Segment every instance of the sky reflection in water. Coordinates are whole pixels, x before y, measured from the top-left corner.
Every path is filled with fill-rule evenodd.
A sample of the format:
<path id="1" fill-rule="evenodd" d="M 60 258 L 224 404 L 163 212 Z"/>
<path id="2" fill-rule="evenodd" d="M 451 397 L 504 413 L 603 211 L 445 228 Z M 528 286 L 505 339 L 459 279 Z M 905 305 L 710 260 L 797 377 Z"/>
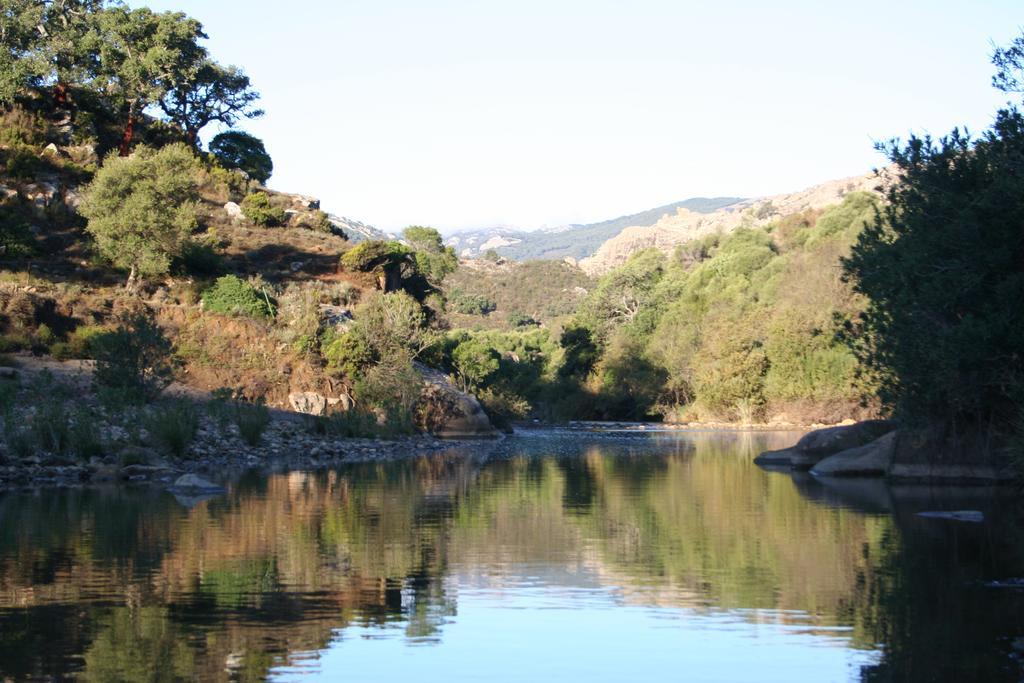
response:
<path id="1" fill-rule="evenodd" d="M 762 471 L 750 463 L 759 450 L 791 443 L 793 434 L 676 434 L 603 438 L 548 434 L 408 462 L 352 466 L 338 471 L 241 477 L 226 496 L 187 507 L 163 491 L 122 489 L 0 496 L 0 675 L 18 678 L 72 673 L 85 680 L 310 680 L 603 680 L 772 681 L 1020 680 L 1021 669 L 1010 657 L 1010 639 L 1024 634 L 1022 593 L 985 588 L 984 581 L 1024 575 L 1024 554 L 1016 503 L 982 493 L 887 488 L 877 483 L 838 482 L 826 487 L 808 477 Z M 985 526 L 920 519 L 915 510 L 969 507 L 986 511 Z"/>

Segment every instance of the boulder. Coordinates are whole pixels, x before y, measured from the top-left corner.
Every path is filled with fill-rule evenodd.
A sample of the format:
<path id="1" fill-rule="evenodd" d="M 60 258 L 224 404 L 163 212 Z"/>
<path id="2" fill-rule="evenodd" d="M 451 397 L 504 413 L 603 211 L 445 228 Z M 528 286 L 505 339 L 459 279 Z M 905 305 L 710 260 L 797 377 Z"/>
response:
<path id="1" fill-rule="evenodd" d="M 847 450 L 865 445 L 894 430 L 896 426 L 894 422 L 883 420 L 870 420 L 851 425 L 831 427 L 813 431 L 805 435 L 792 448 L 763 452 L 754 462 L 759 465 L 788 465 L 794 469 L 805 470 L 813 467 L 826 457 Z"/>
<path id="2" fill-rule="evenodd" d="M 323 395 L 312 392 L 301 392 L 289 394 L 288 399 L 290 404 L 294 411 L 303 414 L 319 416 L 325 413 L 328 402 L 327 398 Z"/>
<path id="3" fill-rule="evenodd" d="M 230 219 L 235 220 L 243 219 L 244 215 L 240 205 L 234 202 L 228 202 L 222 207 Z"/>
<path id="4" fill-rule="evenodd" d="M 893 431 L 865 445 L 843 451 L 827 457 L 817 463 L 811 470 L 811 474 L 817 476 L 871 476 L 884 475 L 889 469 L 892 464 L 895 453 L 899 432 Z"/>
<path id="5" fill-rule="evenodd" d="M 177 493 L 222 493 L 227 491 L 223 487 L 213 483 L 195 474 L 185 474 L 178 478 L 172 486 L 168 490 Z"/>
<path id="6" fill-rule="evenodd" d="M 434 435 L 441 438 L 496 438 L 498 434 L 478 400 L 472 395 L 458 390 L 445 374 L 417 363 L 417 368 L 424 380 L 424 389 L 422 399 L 429 407 L 428 429 Z"/>

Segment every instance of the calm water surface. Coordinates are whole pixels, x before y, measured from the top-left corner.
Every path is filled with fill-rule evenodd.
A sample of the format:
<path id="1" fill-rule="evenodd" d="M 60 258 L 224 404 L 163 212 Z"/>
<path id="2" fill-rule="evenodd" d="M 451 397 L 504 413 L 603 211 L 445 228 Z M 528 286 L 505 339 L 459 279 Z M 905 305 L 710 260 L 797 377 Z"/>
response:
<path id="1" fill-rule="evenodd" d="M 241 477 L 227 495 L 205 501 L 185 500 L 148 488 L 0 495 L 0 679 L 76 678 L 99 681 L 199 680 L 462 681 L 1020 681 L 1024 672 L 1014 655 L 1014 640 L 1024 636 L 1024 590 L 987 587 L 988 582 L 1024 576 L 1024 525 L 1015 499 L 976 492 L 889 487 L 873 482 L 818 483 L 809 478 L 759 470 L 750 462 L 762 448 L 789 445 L 794 434 L 668 434 L 601 437 L 540 433 L 408 462 L 354 466 L 334 471 Z M 987 523 L 972 524 L 920 518 L 918 510 L 982 509 Z"/>

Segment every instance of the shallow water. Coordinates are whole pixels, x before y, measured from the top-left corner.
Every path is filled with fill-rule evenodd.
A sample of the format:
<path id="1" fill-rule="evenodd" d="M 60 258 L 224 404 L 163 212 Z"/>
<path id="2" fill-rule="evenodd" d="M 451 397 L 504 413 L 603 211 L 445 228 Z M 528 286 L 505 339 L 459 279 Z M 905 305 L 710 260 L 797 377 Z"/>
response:
<path id="1" fill-rule="evenodd" d="M 808 477 L 760 470 L 750 462 L 761 449 L 789 445 L 796 434 L 697 433 L 599 436 L 541 432 L 407 462 L 359 465 L 333 471 L 242 477 L 226 495 L 201 502 L 146 488 L 0 495 L 0 678 L 78 677 L 84 680 L 273 680 L 390 681 L 666 681 L 1018 681 L 1024 676 L 1012 644 L 1024 634 L 1024 590 L 987 587 L 986 582 L 1024 576 L 1024 531 L 1017 501 L 985 491 L 890 489 L 877 482 L 841 482 L 827 487 Z M 984 525 L 922 518 L 919 510 L 979 509 L 987 515 Z"/>

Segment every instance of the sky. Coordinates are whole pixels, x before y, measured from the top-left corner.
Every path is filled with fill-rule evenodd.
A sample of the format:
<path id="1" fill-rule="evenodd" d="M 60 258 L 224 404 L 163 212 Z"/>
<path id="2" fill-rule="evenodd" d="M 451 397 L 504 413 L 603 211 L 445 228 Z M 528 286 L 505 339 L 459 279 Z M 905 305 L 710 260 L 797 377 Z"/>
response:
<path id="1" fill-rule="evenodd" d="M 872 144 L 913 132 L 940 135 L 959 125 L 980 132 L 1008 97 L 990 87 L 992 44 L 1006 45 L 1024 27 L 1024 5 L 1018 0 L 961 1 L 871 0 L 832 2 L 793 0 L 307 0 L 289 2 L 258 0 L 132 0 L 131 5 L 183 11 L 203 22 L 214 58 L 243 67 L 261 94 L 266 116 L 239 126 L 263 139 L 276 165 L 271 188 L 318 196 L 325 210 L 393 231 L 411 224 L 430 225 L 444 232 L 501 225 L 529 229 L 599 221 L 697 196 L 761 196 L 797 190 L 831 179 L 866 173 L 885 162 Z"/>

